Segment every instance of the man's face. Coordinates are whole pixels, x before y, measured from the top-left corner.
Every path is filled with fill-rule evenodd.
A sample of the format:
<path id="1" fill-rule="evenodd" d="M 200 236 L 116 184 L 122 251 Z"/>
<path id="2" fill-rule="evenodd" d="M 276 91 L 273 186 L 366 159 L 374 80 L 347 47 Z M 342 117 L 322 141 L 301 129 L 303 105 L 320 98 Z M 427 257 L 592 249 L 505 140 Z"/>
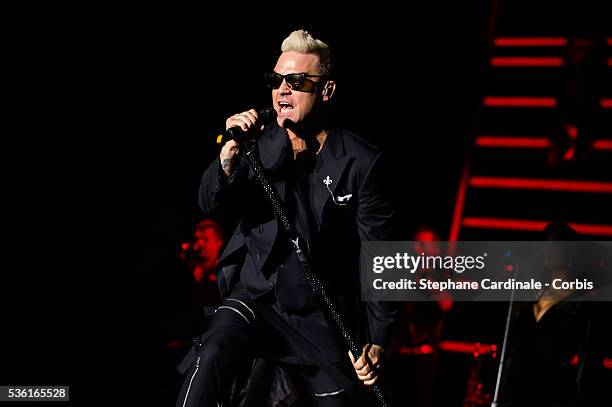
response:
<path id="1" fill-rule="evenodd" d="M 272 90 L 273 106 L 278 115 L 277 120 L 279 126 L 283 127 L 286 120 L 289 119 L 295 124 L 301 123 L 313 111 L 318 99 L 318 93 L 321 87 L 315 87 L 312 91 L 308 92 L 299 91 L 290 89 L 284 79 L 279 88 Z M 319 75 L 319 57 L 315 54 L 302 54 L 294 52 L 286 52 L 280 55 L 273 72 L 283 75 L 294 73 L 304 73 L 314 75 Z M 323 79 L 319 77 L 308 78 L 313 81 L 317 82 Z"/>
<path id="2" fill-rule="evenodd" d="M 196 249 L 201 257 L 205 259 L 217 259 L 221 247 L 223 242 L 219 237 L 216 232 L 213 228 L 206 228 L 202 229 L 196 230 L 195 235 L 195 243 Z"/>

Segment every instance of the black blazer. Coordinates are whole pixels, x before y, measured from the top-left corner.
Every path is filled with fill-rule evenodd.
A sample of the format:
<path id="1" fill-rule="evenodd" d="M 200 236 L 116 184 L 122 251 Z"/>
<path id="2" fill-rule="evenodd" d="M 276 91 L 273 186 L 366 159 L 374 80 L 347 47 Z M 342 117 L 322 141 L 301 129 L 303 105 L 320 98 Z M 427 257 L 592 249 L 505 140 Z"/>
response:
<path id="1" fill-rule="evenodd" d="M 342 312 L 354 321 L 359 320 L 359 250 L 361 240 L 390 240 L 394 211 L 384 192 L 379 151 L 364 140 L 345 130 L 328 130 L 326 140 L 317 158 L 308 193 L 288 186 L 287 173 L 287 162 L 293 155 L 287 132 L 274 122 L 264 129 L 264 133 L 257 143 L 262 163 L 282 199 L 288 204 L 292 198 L 298 205 L 311 206 L 317 230 L 313 233 L 299 221 L 296 226 L 307 244 L 313 269 L 326 284 Z M 203 175 L 198 202 L 206 215 L 221 211 L 224 217 L 233 217 L 237 225 L 219 260 L 218 280 L 223 297 L 227 295 L 240 279 L 254 298 L 266 292 L 284 272 L 280 272 L 284 259 L 274 255 L 276 248 L 286 242 L 264 193 L 256 183 L 245 157 L 241 157 L 236 173 L 228 181 L 220 169 L 219 158 L 215 159 Z M 385 346 L 388 342 L 388 330 L 396 310 L 390 303 L 368 302 L 366 306 L 370 342 Z M 275 289 L 277 297 L 287 291 L 299 304 L 306 304 L 312 292 L 305 279 L 297 275 L 292 281 L 278 282 Z"/>

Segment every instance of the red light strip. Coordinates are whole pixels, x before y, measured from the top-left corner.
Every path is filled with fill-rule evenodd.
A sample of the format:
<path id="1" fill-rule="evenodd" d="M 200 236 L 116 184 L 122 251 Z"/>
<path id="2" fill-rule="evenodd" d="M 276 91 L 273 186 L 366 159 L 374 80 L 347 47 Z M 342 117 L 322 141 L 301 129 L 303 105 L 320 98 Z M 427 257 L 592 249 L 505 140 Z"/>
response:
<path id="1" fill-rule="evenodd" d="M 612 37 L 609 37 L 605 40 L 607 40 L 607 44 L 608 46 L 612 46 Z"/>
<path id="2" fill-rule="evenodd" d="M 528 231 L 542 231 L 549 221 L 539 221 L 519 219 L 486 218 L 476 217 L 465 217 L 462 222 L 463 226 L 467 227 L 485 229 Z M 612 225 L 588 224 L 569 223 L 579 233 L 588 235 L 607 236 L 612 236 Z"/>
<path id="3" fill-rule="evenodd" d="M 612 98 L 602 98 L 601 101 L 601 107 L 605 109 L 611 109 L 612 107 Z"/>
<path id="4" fill-rule="evenodd" d="M 459 237 L 461 226 L 461 220 L 463 212 L 465 202 L 466 192 L 468 187 L 469 179 L 469 163 L 466 163 L 464 166 L 456 198 L 454 210 L 452 220 L 451 229 L 449 235 L 449 242 L 456 242 Z"/>
<path id="5" fill-rule="evenodd" d="M 499 37 L 501 38 L 496 38 L 494 42 L 495 46 L 503 47 L 522 46 L 567 46 L 567 39 L 563 37 Z"/>
<path id="6" fill-rule="evenodd" d="M 595 140 L 593 143 L 594 148 L 597 150 L 612 150 L 612 140 L 608 139 L 598 139 L 600 140 Z"/>
<path id="7" fill-rule="evenodd" d="M 612 369 L 612 358 L 604 358 L 603 364 L 605 369 Z"/>
<path id="8" fill-rule="evenodd" d="M 497 345 L 493 344 L 484 344 L 476 342 L 463 342 L 446 340 L 440 342 L 438 346 L 438 350 L 457 353 L 475 354 L 473 353 L 484 354 L 493 353 L 497 351 Z M 399 351 L 403 354 L 414 355 L 432 354 L 435 350 L 433 346 L 428 344 L 412 347 L 401 347 Z"/>
<path id="9" fill-rule="evenodd" d="M 553 97 L 527 97 L 523 96 L 517 97 L 507 97 L 485 96 L 483 102 L 484 106 L 493 107 L 535 107 L 552 108 L 557 106 L 557 100 Z"/>
<path id="10" fill-rule="evenodd" d="M 441 341 L 439 345 L 439 349 L 445 351 L 449 352 L 464 353 L 475 354 L 473 353 L 484 354 L 493 353 L 497 351 L 497 346 L 493 344 L 491 345 L 486 344 L 466 342 L 451 341 L 445 340 L 447 341 Z"/>
<path id="11" fill-rule="evenodd" d="M 529 137 L 499 136 L 478 136 L 476 139 L 476 145 L 479 147 L 506 148 L 544 149 L 550 147 L 550 140 L 545 137 Z M 612 139 L 598 139 L 593 142 L 593 149 L 603 151 L 612 150 Z"/>
<path id="12" fill-rule="evenodd" d="M 560 57 L 492 57 L 490 63 L 491 66 L 500 67 L 560 67 L 564 65 L 564 60 Z"/>
<path id="13" fill-rule="evenodd" d="M 582 181 L 574 181 L 554 179 L 537 179 L 521 178 L 499 177 L 473 176 L 470 180 L 470 186 L 478 188 L 495 188 L 510 189 L 533 190 L 544 190 L 564 192 L 578 192 L 601 193 L 612 193 L 612 182 Z"/>
<path id="14" fill-rule="evenodd" d="M 435 350 L 433 346 L 428 344 L 412 347 L 406 347 L 404 346 L 400 348 L 400 353 L 406 355 L 418 355 L 433 354 Z"/>
<path id="15" fill-rule="evenodd" d="M 608 67 L 612 67 L 612 57 L 609 57 L 607 63 Z"/>
<path id="16" fill-rule="evenodd" d="M 479 136 L 476 140 L 476 145 L 480 147 L 492 147 L 515 148 L 546 148 L 550 147 L 550 139 L 543 137 L 507 137 L 485 136 Z"/>

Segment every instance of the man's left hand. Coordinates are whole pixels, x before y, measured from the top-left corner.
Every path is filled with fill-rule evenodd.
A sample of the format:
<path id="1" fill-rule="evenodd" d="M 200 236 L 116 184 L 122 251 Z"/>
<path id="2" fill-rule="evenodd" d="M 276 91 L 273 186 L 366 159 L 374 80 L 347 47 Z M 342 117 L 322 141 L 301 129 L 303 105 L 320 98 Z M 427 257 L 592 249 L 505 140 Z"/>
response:
<path id="1" fill-rule="evenodd" d="M 385 350 L 381 346 L 374 344 L 366 344 L 364 346 L 362 354 L 356 362 L 355 359 L 350 351 L 348 353 L 358 377 L 365 385 L 372 385 L 378 380 L 380 368 Z"/>

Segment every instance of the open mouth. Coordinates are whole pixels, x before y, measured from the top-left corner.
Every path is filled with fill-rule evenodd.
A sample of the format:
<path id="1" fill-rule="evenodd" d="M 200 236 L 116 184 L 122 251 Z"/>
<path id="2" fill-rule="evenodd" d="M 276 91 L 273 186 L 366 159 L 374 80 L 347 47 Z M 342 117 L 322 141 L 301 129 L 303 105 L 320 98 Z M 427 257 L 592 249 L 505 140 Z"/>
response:
<path id="1" fill-rule="evenodd" d="M 279 102 L 280 112 L 282 114 L 286 114 L 292 110 L 293 110 L 293 106 L 287 102 L 283 101 L 281 101 Z"/>

